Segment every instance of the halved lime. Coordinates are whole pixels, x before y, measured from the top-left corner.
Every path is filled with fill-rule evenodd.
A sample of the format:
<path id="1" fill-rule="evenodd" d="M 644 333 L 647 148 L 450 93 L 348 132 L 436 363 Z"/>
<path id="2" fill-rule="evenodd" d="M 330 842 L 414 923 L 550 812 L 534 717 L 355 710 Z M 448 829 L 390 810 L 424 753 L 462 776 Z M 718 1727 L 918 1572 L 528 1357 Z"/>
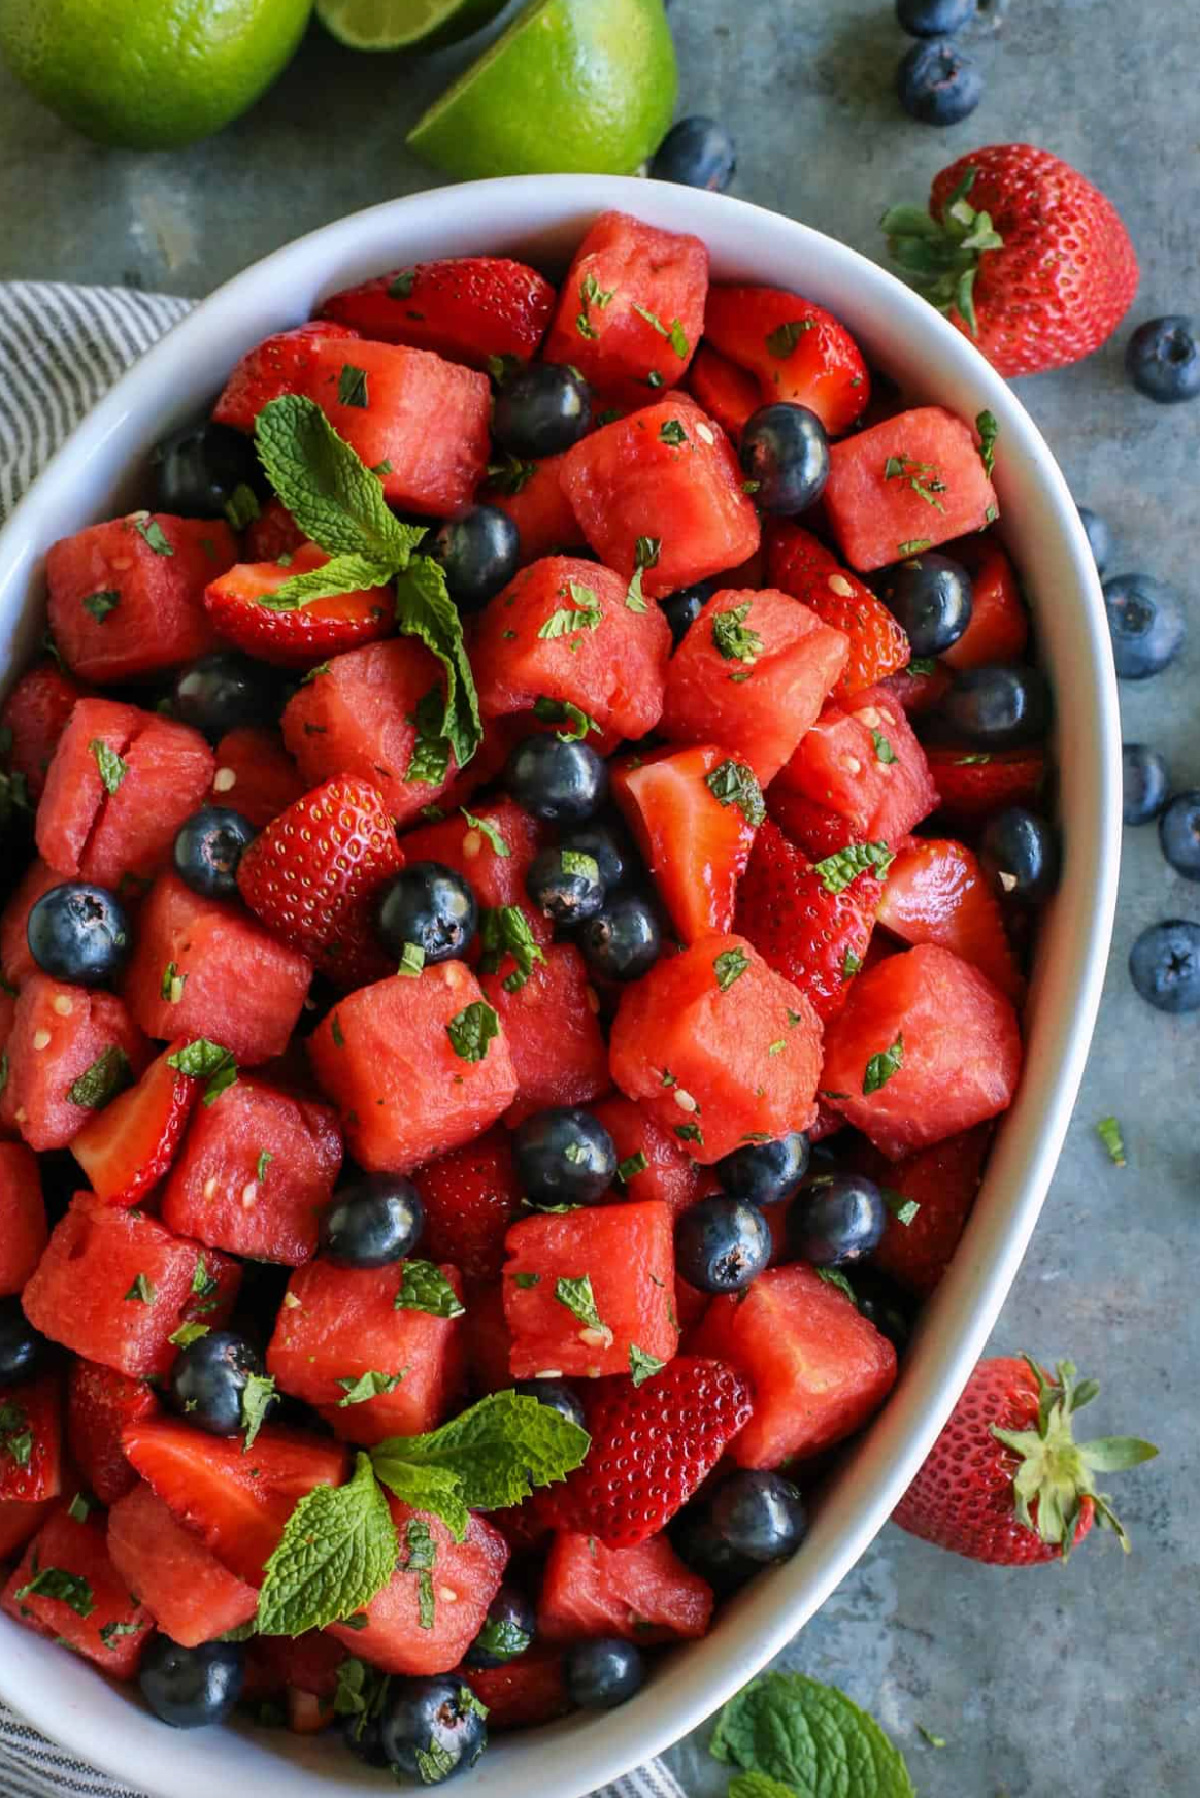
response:
<path id="1" fill-rule="evenodd" d="M 460 40 L 486 25 L 501 11 L 507 0 L 316 0 L 316 14 L 331 35 L 350 48 L 369 51 L 390 51 L 419 48 L 428 50 Z"/>
<path id="2" fill-rule="evenodd" d="M 423 159 L 453 176 L 469 178 L 528 172 L 632 172 L 656 150 L 672 119 L 678 85 L 675 54 L 662 0 L 535 0 L 426 112 L 408 136 L 408 145 Z"/>

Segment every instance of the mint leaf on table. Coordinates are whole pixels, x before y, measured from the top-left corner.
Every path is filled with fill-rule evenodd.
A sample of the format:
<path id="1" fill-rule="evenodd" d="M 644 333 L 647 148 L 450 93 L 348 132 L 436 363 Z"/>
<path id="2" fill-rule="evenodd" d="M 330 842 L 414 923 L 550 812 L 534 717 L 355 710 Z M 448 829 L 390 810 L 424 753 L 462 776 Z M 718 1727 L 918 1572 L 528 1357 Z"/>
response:
<path id="1" fill-rule="evenodd" d="M 426 534 L 426 527 L 401 524 L 388 507 L 380 481 L 330 423 L 321 407 L 307 397 L 286 394 L 262 407 L 255 424 L 257 452 L 274 490 L 306 536 L 332 556 L 359 555 L 390 566 L 394 572 L 406 567 L 413 551 Z"/>
<path id="2" fill-rule="evenodd" d="M 876 1723 L 841 1692 L 798 1673 L 771 1672 L 752 1682 L 720 1711 L 708 1750 L 719 1761 L 791 1788 L 797 1798 L 916 1798 L 903 1758 Z M 779 1792 L 761 1784 L 740 1787 L 739 1798 L 779 1798 Z"/>
<path id="3" fill-rule="evenodd" d="M 370 1457 L 359 1452 L 352 1480 L 340 1487 L 318 1486 L 299 1500 L 289 1519 L 280 1542 L 268 1560 L 259 1602 L 258 1623 L 262 1634 L 292 1636 L 325 1627 L 362 1609 L 390 1580 L 400 1554 L 397 1533 L 385 1498 L 374 1477 Z"/>
<path id="4" fill-rule="evenodd" d="M 132 1083 L 132 1069 L 126 1052 L 117 1045 L 109 1045 L 71 1085 L 66 1095 L 69 1102 L 84 1108 L 100 1110 Z"/>
<path id="5" fill-rule="evenodd" d="M 449 741 L 460 770 L 471 760 L 482 738 L 482 726 L 475 683 L 465 645 L 461 615 L 448 594 L 443 568 L 433 558 L 421 555 L 406 559 L 396 577 L 396 618 L 401 634 L 418 637 L 443 666 L 446 685 L 443 714 L 437 730 Z"/>
<path id="6" fill-rule="evenodd" d="M 247 1452 L 255 1441 L 276 1396 L 276 1383 L 274 1377 L 250 1373 L 241 1397 L 241 1425 L 244 1431 L 243 1453 Z"/>
<path id="7" fill-rule="evenodd" d="M 290 577 L 278 587 L 257 597 L 256 603 L 268 611 L 293 611 L 322 599 L 384 587 L 396 572 L 389 562 L 355 552 L 339 554 L 321 566 Z"/>
<path id="8" fill-rule="evenodd" d="M 465 1308 L 454 1288 L 436 1265 L 426 1260 L 408 1259 L 403 1264 L 401 1283 L 394 1301 L 394 1309 L 419 1310 L 444 1319 L 452 1319 L 464 1315 Z"/>

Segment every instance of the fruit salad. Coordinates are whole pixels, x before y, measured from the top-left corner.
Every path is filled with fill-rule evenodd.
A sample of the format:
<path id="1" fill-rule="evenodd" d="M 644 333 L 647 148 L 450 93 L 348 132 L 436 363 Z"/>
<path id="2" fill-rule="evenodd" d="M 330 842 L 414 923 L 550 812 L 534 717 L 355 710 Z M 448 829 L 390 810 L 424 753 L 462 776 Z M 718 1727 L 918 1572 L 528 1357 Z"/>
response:
<path id="1" fill-rule="evenodd" d="M 0 1603 L 8 1616 L 133 1685 L 165 1724 L 191 1728 L 245 1708 L 263 1723 L 337 1732 L 362 1761 L 428 1785 L 470 1767 L 492 1734 L 622 1702 L 645 1683 L 662 1646 L 703 1636 L 729 1593 L 796 1550 L 829 1459 L 887 1403 L 915 1314 L 952 1258 L 1022 1067 L 1023 970 L 1059 851 L 1040 804 L 1050 703 L 999 518 L 996 420 L 904 400 L 830 313 L 793 291 L 710 283 L 705 244 L 611 212 L 592 223 L 561 280 L 499 256 L 390 269 L 243 355 L 208 415 L 161 444 L 143 475 L 147 508 L 76 531 L 48 552 L 46 654 L 14 683 L 2 710 L 10 885 L 0 924 Z"/>

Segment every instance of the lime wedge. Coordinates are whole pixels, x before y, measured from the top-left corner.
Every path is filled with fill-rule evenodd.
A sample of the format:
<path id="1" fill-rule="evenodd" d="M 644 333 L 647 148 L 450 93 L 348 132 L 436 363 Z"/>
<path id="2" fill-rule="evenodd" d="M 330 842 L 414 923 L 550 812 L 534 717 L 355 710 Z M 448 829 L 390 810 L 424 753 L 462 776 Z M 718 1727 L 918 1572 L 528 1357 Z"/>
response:
<path id="1" fill-rule="evenodd" d="M 675 54 L 662 0 L 535 0 L 426 112 L 408 136 L 408 145 L 424 160 L 455 177 L 470 178 L 533 172 L 632 172 L 656 150 L 672 119 L 677 89 Z"/>
<path id="2" fill-rule="evenodd" d="M 507 0 L 316 0 L 316 14 L 329 32 L 344 45 L 357 50 L 388 51 L 417 48 L 430 49 L 454 42 L 487 25 L 502 9 Z"/>

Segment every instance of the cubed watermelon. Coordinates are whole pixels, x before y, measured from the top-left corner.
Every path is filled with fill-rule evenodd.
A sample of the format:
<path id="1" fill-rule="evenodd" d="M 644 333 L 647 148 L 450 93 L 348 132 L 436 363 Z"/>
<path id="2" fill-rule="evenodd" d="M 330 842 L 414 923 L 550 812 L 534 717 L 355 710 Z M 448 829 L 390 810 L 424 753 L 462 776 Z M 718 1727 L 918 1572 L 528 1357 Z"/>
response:
<path id="1" fill-rule="evenodd" d="M 37 1501 L 0 1500 L 0 1564 L 17 1556 L 40 1528 L 55 1504 L 55 1499 Z"/>
<path id="2" fill-rule="evenodd" d="M 643 574 L 643 591 L 657 597 L 739 565 L 758 548 L 761 536 L 758 514 L 743 488 L 743 475 L 727 436 L 688 395 L 678 394 L 601 428 L 568 450 L 562 476 L 563 486 L 588 540 L 605 564 L 629 580 L 637 567 L 639 540 L 657 546 L 657 560 Z"/>
<path id="3" fill-rule="evenodd" d="M 91 835 L 95 830 L 108 795 L 100 764 L 104 761 L 109 785 L 122 778 L 123 757 L 148 715 L 137 707 L 113 700 L 85 698 L 75 704 L 58 741 L 38 807 L 35 828 L 38 849 L 44 861 L 63 875 L 78 876 Z"/>
<path id="4" fill-rule="evenodd" d="M 799 1264 L 765 1270 L 742 1294 L 715 1297 L 688 1342 L 689 1352 L 720 1357 L 742 1370 L 754 1384 L 754 1415 L 729 1446 L 728 1455 L 740 1467 L 774 1468 L 789 1460 L 813 1455 L 857 1431 L 881 1405 L 895 1382 L 897 1367 L 895 1347 L 862 1315 L 852 1301 L 807 1265 Z"/>
<path id="5" fill-rule="evenodd" d="M 501 1021 L 519 1088 L 516 1099 L 505 1115 L 510 1127 L 547 1106 L 585 1104 L 610 1089 L 607 1049 L 597 1016 L 598 1000 L 581 953 L 572 943 L 550 944 L 543 952 L 544 958 L 515 991 L 508 990 L 508 962 L 500 971 L 480 975 L 481 988 Z"/>
<path id="6" fill-rule="evenodd" d="M 296 1025 L 312 975 L 309 961 L 268 933 L 239 905 L 198 896 L 173 874 L 161 876 L 141 911 L 134 952 L 126 977 L 125 992 L 132 1013 L 146 1033 L 163 1040 L 205 1037 L 230 1049 L 241 1065 L 252 1065 L 284 1053 Z"/>
<path id="7" fill-rule="evenodd" d="M 26 978 L 15 1006 L 14 1019 L 6 1047 L 8 1077 L 0 1097 L 0 1121 L 17 1127 L 30 1147 L 40 1152 L 65 1147 L 98 1109 L 140 1071 L 146 1060 L 145 1042 L 121 1000 L 111 993 L 63 984 L 40 972 Z"/>
<path id="8" fill-rule="evenodd" d="M 462 1678 L 481 1702 L 488 1706 L 488 1733 L 510 1729 L 535 1727 L 563 1716 L 574 1708 L 566 1689 L 561 1651 L 554 1647 L 535 1643 L 516 1659 L 494 1668 L 463 1667 Z"/>
<path id="9" fill-rule="evenodd" d="M 300 773 L 277 732 L 262 727 L 244 726 L 225 734 L 214 752 L 215 765 L 212 788 L 212 803 L 233 808 L 260 829 L 304 795 L 306 788 Z"/>
<path id="10" fill-rule="evenodd" d="M 43 894 L 62 884 L 65 876 L 36 857 L 29 865 L 0 914 L 0 971 L 8 984 L 17 990 L 37 968 L 28 946 L 27 927 L 29 912 Z"/>
<path id="11" fill-rule="evenodd" d="M 519 553 L 521 566 L 547 556 L 566 554 L 585 545 L 586 540 L 560 481 L 565 453 L 533 462 L 514 459 L 477 495 L 480 502 L 495 506 L 510 517 L 518 529 L 520 544 Z"/>
<path id="12" fill-rule="evenodd" d="M 1011 1104 L 1019 1080 L 1023 1056 L 1019 1023 L 1011 1002 L 975 968 L 940 946 L 928 942 L 889 959 L 855 978 L 845 1007 L 828 1031 L 821 1087 L 838 1110 L 893 1161 L 1000 1114 Z"/>
<path id="13" fill-rule="evenodd" d="M 924 751 L 914 734 L 900 703 L 882 688 L 874 687 L 827 706 L 779 775 L 779 785 L 838 813 L 845 820 L 845 840 L 898 842 L 935 809 L 939 799 Z"/>
<path id="14" fill-rule="evenodd" d="M 972 431 L 959 417 L 941 406 L 911 409 L 833 445 L 823 501 L 830 528 L 845 560 L 859 572 L 880 568 L 967 533 L 981 530 L 998 516 L 998 501 Z"/>
<path id="15" fill-rule="evenodd" d="M 107 1528 L 108 1553 L 117 1572 L 170 1639 L 190 1649 L 249 1622 L 257 1613 L 258 1591 L 229 1572 L 194 1534 L 183 1528 L 146 1482 L 140 1480 L 110 1511 Z"/>
<path id="16" fill-rule="evenodd" d="M 620 1190 L 632 1201 L 659 1200 L 666 1204 L 674 1218 L 702 1195 L 708 1180 L 680 1142 L 644 1108 L 620 1094 L 612 1094 L 588 1108 L 612 1137 L 617 1153 Z"/>
<path id="17" fill-rule="evenodd" d="M 480 803 L 469 818 L 465 812 L 405 832 L 400 841 L 406 862 L 435 861 L 455 869 L 468 880 L 480 908 L 487 909 L 526 902 L 525 877 L 545 838 L 545 827 L 511 799 L 503 796 Z"/>
<path id="18" fill-rule="evenodd" d="M 183 1323 L 199 1317 L 216 1328 L 230 1315 L 240 1281 L 240 1268 L 225 1256 L 175 1235 L 157 1221 L 141 1214 L 107 1206 L 90 1193 L 78 1193 L 54 1233 L 22 1300 L 34 1327 L 81 1356 L 132 1375 L 165 1374 L 178 1351 L 170 1339 Z"/>
<path id="19" fill-rule="evenodd" d="M 844 634 L 822 623 L 815 612 L 782 592 L 727 589 L 713 594 L 685 636 L 669 667 L 662 721 L 663 733 L 675 742 L 718 743 L 750 764 L 764 787 L 773 779 L 817 718 L 825 699 L 841 675 L 849 646 Z"/>
<path id="20" fill-rule="evenodd" d="M 76 701 L 81 697 L 81 687 L 55 659 L 48 657 L 29 668 L 10 690 L 0 709 L 0 736 L 8 745 L 6 753 L 0 753 L 0 767 L 5 773 L 23 775 L 30 800 L 36 803 L 41 796 L 50 762 Z"/>
<path id="21" fill-rule="evenodd" d="M 652 729 L 659 720 L 671 646 L 670 631 L 660 607 L 642 600 L 634 609 L 627 604 L 627 579 L 582 558 L 558 556 L 532 563 L 487 605 L 471 649 L 482 710 L 492 716 L 531 709 L 539 698 L 569 703 L 584 711 L 602 731 L 634 739 Z"/>
<path id="22" fill-rule="evenodd" d="M 46 1245 L 48 1232 L 37 1157 L 25 1143 L 0 1143 L 0 1297 L 19 1294 L 31 1276 Z"/>
<path id="23" fill-rule="evenodd" d="M 629 1373 L 632 1346 L 665 1362 L 674 1355 L 679 1340 L 670 1305 L 674 1268 L 671 1212 L 663 1202 L 653 1200 L 584 1207 L 571 1213 L 534 1215 L 513 1225 L 507 1236 L 508 1259 L 503 1272 L 506 1315 L 513 1341 L 509 1368 L 516 1379 L 552 1375 L 596 1377 Z M 578 1282 L 590 1281 L 594 1322 L 587 1319 L 586 1292 L 581 1303 Z"/>
<path id="24" fill-rule="evenodd" d="M 373 1269 L 342 1267 L 320 1258 L 292 1275 L 267 1352 L 267 1366 L 283 1390 L 319 1408 L 339 1436 L 368 1446 L 394 1435 L 415 1435 L 438 1427 L 462 1392 L 465 1371 L 461 1316 L 451 1318 L 397 1305 L 406 1279 L 404 1261 Z M 392 1388 L 364 1398 L 357 1389 L 368 1373 L 398 1382 Z M 456 1268 L 443 1264 L 440 1272 L 461 1303 L 462 1280 Z"/>
<path id="25" fill-rule="evenodd" d="M 707 1631 L 714 1603 L 713 1590 L 701 1576 L 685 1566 L 663 1534 L 628 1548 L 610 1549 L 592 1536 L 560 1531 L 555 1537 L 544 1565 L 537 1615 L 539 1637 L 552 1643 L 615 1635 L 641 1644 L 702 1637 Z"/>
<path id="26" fill-rule="evenodd" d="M 821 1024 L 808 999 L 788 980 L 772 970 L 746 939 L 732 934 L 707 936 L 676 957 L 662 960 L 623 993 L 610 1036 L 610 1066 L 615 1083 L 629 1097 L 637 1100 L 703 1164 L 712 1164 L 746 1141 L 772 1139 L 807 1127 L 815 1115 L 815 1096 L 821 1073 Z"/>
<path id="27" fill-rule="evenodd" d="M 731 763 L 725 750 L 709 743 L 678 750 L 663 750 L 616 764 L 611 771 L 613 796 L 629 824 L 681 941 L 688 944 L 701 936 L 731 929 L 738 881 L 747 864 L 756 829 L 754 819 L 762 801 L 752 793 L 747 805 L 730 804 L 719 771 Z"/>
<path id="28" fill-rule="evenodd" d="M 258 1077 L 242 1077 L 213 1104 L 197 1107 L 162 1197 L 162 1219 L 171 1230 L 240 1257 L 299 1266 L 317 1251 L 319 1211 L 329 1202 L 342 1159 L 341 1133 L 333 1107 L 280 1090 Z"/>
<path id="29" fill-rule="evenodd" d="M 348 1147 L 361 1166 L 373 1171 L 405 1172 L 471 1139 L 501 1116 L 517 1095 L 518 1082 L 504 1033 L 469 969 L 458 961 L 427 967 L 417 979 L 398 975 L 354 992 L 336 1005 L 308 1039 L 309 1055 L 318 1083 L 340 1109 Z"/>
<path id="30" fill-rule="evenodd" d="M 219 646 L 219 640 L 202 604 L 205 584 L 221 575 L 238 559 L 237 541 L 226 522 L 141 512 L 86 528 L 51 545 L 46 558 L 49 623 L 67 665 L 81 678 L 102 685 L 128 681 L 178 665 Z"/>
<path id="31" fill-rule="evenodd" d="M 50 1372 L 21 1384 L 0 1388 L 0 1501 L 35 1502 L 56 1497 L 62 1491 L 62 1439 L 63 1405 L 62 1383 L 58 1372 Z"/>
<path id="32" fill-rule="evenodd" d="M 51 1512 L 0 1594 L 0 1606 L 10 1616 L 66 1644 L 116 1680 L 132 1680 L 154 1627 L 152 1615 L 135 1599 L 108 1555 L 104 1516 L 94 1512 L 78 1522 L 63 1505 Z"/>
<path id="33" fill-rule="evenodd" d="M 77 1357 L 73 1360 L 68 1378 L 66 1425 L 69 1456 L 89 1490 L 105 1505 L 112 1505 L 135 1487 L 137 1476 L 123 1452 L 122 1433 L 128 1427 L 158 1415 L 160 1407 L 154 1391 L 144 1378 L 123 1373 L 107 1366 Z"/>

